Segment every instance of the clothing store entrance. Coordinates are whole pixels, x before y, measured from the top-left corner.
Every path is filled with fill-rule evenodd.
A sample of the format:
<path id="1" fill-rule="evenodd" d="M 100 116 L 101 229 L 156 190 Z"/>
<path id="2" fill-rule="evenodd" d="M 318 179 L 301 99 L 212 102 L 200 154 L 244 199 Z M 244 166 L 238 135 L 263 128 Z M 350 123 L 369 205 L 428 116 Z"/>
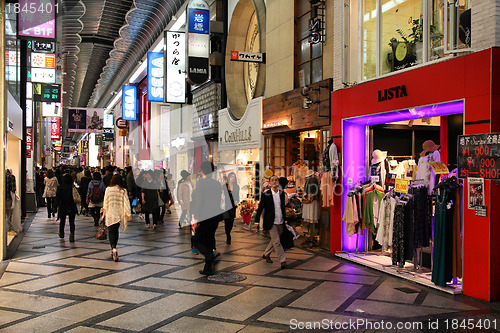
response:
<path id="1" fill-rule="evenodd" d="M 437 204 L 433 190 L 441 179 L 447 178 L 457 184 L 457 179 L 452 177 L 456 164 L 457 135 L 463 134 L 463 122 L 464 102 L 460 100 L 451 102 L 345 119 L 343 121 L 343 182 L 347 187 L 343 190 L 342 253 L 336 254 L 346 259 L 451 293 L 461 293 L 462 243 L 463 203 L 456 203 L 460 213 L 455 226 L 458 231 L 456 243 L 452 249 L 458 253 L 455 259 L 461 262 L 455 266 L 460 272 L 454 271 L 452 284 L 440 283 L 441 287 L 433 283 L 432 269 L 444 264 L 442 261 L 433 262 L 434 222 L 431 212 Z M 393 258 L 392 238 L 399 239 L 392 234 L 391 224 L 391 246 L 383 245 L 376 239 L 379 215 L 379 209 L 376 204 L 372 227 L 365 225 L 366 206 L 362 207 L 363 213 L 358 220 L 359 224 L 354 228 L 346 223 L 346 203 L 356 190 L 362 190 L 361 185 L 367 183 L 380 185 L 380 198 L 395 197 L 394 202 L 404 201 L 415 196 L 421 184 L 426 186 L 425 198 L 420 198 L 428 209 L 429 217 L 423 225 L 422 234 L 423 241 L 410 246 L 408 240 L 404 249 L 405 259 L 395 266 Z M 427 177 L 422 166 L 420 173 L 416 167 L 428 160 L 433 161 L 431 155 L 423 157 L 420 162 L 423 143 L 431 141 L 440 146 L 439 160 L 446 164 L 450 172 L 441 175 L 429 174 L 428 178 L 435 177 L 431 185 L 427 181 L 424 185 L 417 179 Z M 395 183 L 401 180 L 407 181 L 408 186 L 402 190 L 405 194 L 395 191 Z M 414 213 L 406 211 L 406 218 Z M 405 229 L 407 235 L 413 233 Z M 378 170 L 372 167 L 378 165 Z"/>

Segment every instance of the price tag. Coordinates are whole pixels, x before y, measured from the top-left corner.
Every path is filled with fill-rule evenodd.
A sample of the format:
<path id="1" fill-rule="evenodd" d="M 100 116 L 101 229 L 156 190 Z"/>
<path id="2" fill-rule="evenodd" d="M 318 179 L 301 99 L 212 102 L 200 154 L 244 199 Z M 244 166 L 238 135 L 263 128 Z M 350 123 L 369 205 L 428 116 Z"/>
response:
<path id="1" fill-rule="evenodd" d="M 411 166 L 416 165 L 416 161 L 412 159 L 410 160 L 409 161 L 409 165 Z"/>
<path id="2" fill-rule="evenodd" d="M 380 176 L 371 176 L 371 180 L 375 183 L 378 183 L 380 180 Z"/>
<path id="3" fill-rule="evenodd" d="M 403 179 L 399 179 L 399 178 L 395 180 L 395 191 L 401 193 L 408 193 L 409 180 Z"/>
<path id="4" fill-rule="evenodd" d="M 442 162 L 429 162 L 430 165 L 436 174 L 448 174 L 449 172 L 449 170 L 447 166 Z"/>

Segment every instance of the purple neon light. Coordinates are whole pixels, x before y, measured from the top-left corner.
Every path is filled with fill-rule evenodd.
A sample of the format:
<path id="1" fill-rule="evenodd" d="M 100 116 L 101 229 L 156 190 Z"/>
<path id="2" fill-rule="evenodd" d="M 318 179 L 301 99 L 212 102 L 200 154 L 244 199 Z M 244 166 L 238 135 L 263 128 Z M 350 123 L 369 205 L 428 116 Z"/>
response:
<path id="1" fill-rule="evenodd" d="M 366 175 L 365 169 L 367 158 L 365 154 L 366 150 L 366 126 L 407 120 L 450 115 L 464 112 L 464 101 L 455 101 L 447 103 L 427 106 L 384 113 L 364 116 L 343 120 L 343 182 L 344 186 L 343 196 L 342 217 L 344 214 L 346 201 L 349 188 L 349 178 L 355 183 Z M 350 237 L 347 235 L 344 221 L 342 221 L 342 251 L 356 251 L 356 234 Z M 358 251 L 365 251 L 364 245 L 365 235 L 358 234 Z"/>

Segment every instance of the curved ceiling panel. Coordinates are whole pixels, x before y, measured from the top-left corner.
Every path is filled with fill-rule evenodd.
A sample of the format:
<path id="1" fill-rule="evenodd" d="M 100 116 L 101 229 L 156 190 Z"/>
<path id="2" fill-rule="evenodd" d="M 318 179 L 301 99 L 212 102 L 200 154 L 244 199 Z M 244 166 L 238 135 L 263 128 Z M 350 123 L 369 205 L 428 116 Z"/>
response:
<path id="1" fill-rule="evenodd" d="M 155 41 L 161 34 L 172 17 L 180 8 L 185 0 L 166 0 L 162 1 L 150 0 L 134 0 L 134 6 L 125 16 L 126 25 L 119 30 L 119 34 L 120 38 L 114 42 L 114 48 L 109 54 L 110 56 L 105 65 L 95 88 L 88 103 L 88 107 L 105 107 L 109 102 L 113 96 L 111 93 L 118 90 L 130 72 L 137 64 Z"/>

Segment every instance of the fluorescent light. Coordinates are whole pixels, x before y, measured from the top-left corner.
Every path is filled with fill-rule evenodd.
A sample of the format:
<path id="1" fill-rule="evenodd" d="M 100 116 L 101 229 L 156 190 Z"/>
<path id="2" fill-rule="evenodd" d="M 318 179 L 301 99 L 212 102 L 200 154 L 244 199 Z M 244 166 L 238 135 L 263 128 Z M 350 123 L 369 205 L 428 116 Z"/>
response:
<path id="1" fill-rule="evenodd" d="M 172 26 L 169 30 L 172 31 L 178 31 L 186 22 L 186 13 L 185 10 Z"/>
<path id="2" fill-rule="evenodd" d="M 121 88 L 115 97 L 111 102 L 106 108 L 106 110 L 108 110 L 114 107 L 117 102 L 121 99 L 122 95 L 122 90 Z"/>
<path id="3" fill-rule="evenodd" d="M 145 69 L 146 69 L 147 65 L 147 58 L 140 66 L 136 71 L 130 78 L 129 81 L 130 83 L 134 83 L 134 82 Z"/>

